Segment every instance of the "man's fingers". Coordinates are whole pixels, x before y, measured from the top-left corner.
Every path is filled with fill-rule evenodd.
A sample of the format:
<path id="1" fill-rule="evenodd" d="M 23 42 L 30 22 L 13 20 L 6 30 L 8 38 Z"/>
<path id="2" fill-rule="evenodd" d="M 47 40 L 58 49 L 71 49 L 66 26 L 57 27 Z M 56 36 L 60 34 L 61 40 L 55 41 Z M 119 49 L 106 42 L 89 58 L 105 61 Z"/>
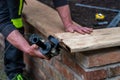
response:
<path id="1" fill-rule="evenodd" d="M 35 43 L 34 45 L 33 43 L 32 48 L 37 49 L 38 49 L 38 47 Z"/>
<path id="2" fill-rule="evenodd" d="M 75 29 L 74 31 L 84 35 L 86 33 L 80 29 Z"/>
<path id="3" fill-rule="evenodd" d="M 89 34 L 93 31 L 92 28 L 82 27 L 78 28 L 83 32 Z"/>
<path id="4" fill-rule="evenodd" d="M 92 32 L 93 30 L 93 28 L 84 27 L 87 31 Z"/>
<path id="5" fill-rule="evenodd" d="M 87 29 L 82 29 L 82 31 L 84 31 L 86 33 L 90 34 L 91 32 L 91 30 Z"/>
<path id="6" fill-rule="evenodd" d="M 86 34 L 90 34 L 93 30 L 92 28 L 84 27 L 73 25 L 70 26 L 72 27 L 68 27 L 64 30 L 67 32 L 72 32 L 70 33 L 77 32 L 84 35 L 84 34 L 88 33 Z"/>

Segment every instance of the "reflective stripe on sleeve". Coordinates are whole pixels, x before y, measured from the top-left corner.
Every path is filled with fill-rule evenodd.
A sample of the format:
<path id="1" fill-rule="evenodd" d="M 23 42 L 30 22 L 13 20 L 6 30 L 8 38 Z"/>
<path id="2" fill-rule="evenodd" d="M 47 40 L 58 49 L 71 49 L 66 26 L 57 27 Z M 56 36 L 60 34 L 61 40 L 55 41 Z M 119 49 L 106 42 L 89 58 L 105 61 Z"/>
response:
<path id="1" fill-rule="evenodd" d="M 11 19 L 11 20 L 13 24 L 16 28 L 20 28 L 23 27 L 23 23 L 22 18 L 18 18 L 16 19 Z"/>

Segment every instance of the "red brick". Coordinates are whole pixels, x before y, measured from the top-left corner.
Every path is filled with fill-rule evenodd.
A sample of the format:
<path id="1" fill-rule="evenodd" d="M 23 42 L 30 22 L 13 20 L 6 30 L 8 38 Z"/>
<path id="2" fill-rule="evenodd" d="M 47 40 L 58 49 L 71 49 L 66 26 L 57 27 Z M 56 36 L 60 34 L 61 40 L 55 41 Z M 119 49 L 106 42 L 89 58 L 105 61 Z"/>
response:
<path id="1" fill-rule="evenodd" d="M 56 70 L 52 64 L 48 64 L 50 63 L 47 61 L 45 61 L 44 64 L 43 68 L 44 66 L 44 72 L 46 73 L 47 79 L 45 80 L 62 80 L 63 76 L 60 72 Z M 53 60 L 54 60 L 54 59 L 53 58 Z"/>
<path id="2" fill-rule="evenodd" d="M 64 55 L 63 53 L 63 59 L 62 57 L 64 65 L 66 65 L 74 71 L 80 76 L 82 76 L 83 79 L 88 80 L 97 80 L 106 78 L 107 74 L 107 71 L 102 69 L 100 70 L 86 71 L 78 64 L 77 65 L 77 60 L 76 62 L 74 58 L 71 58 L 72 56 L 71 57 L 69 56 L 65 53 Z M 95 75 L 100 75 L 98 76 Z"/>
<path id="3" fill-rule="evenodd" d="M 60 62 L 56 60 L 54 64 L 55 69 L 56 69 L 65 77 L 69 80 L 72 80 L 73 78 L 73 74 L 70 72 L 68 67 L 64 66 L 65 65 Z"/>
<path id="4" fill-rule="evenodd" d="M 82 65 L 87 68 L 93 67 L 96 66 L 100 66 L 108 64 L 120 62 L 120 48 L 118 47 L 114 47 L 116 48 L 110 48 L 97 50 L 91 51 L 80 53 L 76 53 L 76 59 L 78 62 L 78 64 Z"/>
<path id="5" fill-rule="evenodd" d="M 50 61 L 44 60 L 37 58 L 25 57 L 27 58 L 31 58 L 27 60 L 29 61 L 25 61 L 28 62 L 28 63 L 31 68 L 30 67 L 31 74 L 33 74 L 35 78 L 35 80 L 39 80 L 39 79 L 43 80 L 47 79 L 45 80 L 51 79 L 56 80 L 58 77 L 58 80 L 62 80 L 62 78 L 69 80 L 75 80 L 73 79 L 79 80 L 79 78 L 78 77 L 82 77 L 83 80 L 103 80 L 108 77 L 111 77 L 120 75 L 120 66 L 111 66 L 111 67 L 106 65 L 106 68 L 102 68 L 102 66 L 98 71 L 95 67 L 95 69 L 93 68 L 91 69 L 90 67 L 88 71 L 87 68 L 83 67 L 85 68 L 81 67 L 78 63 L 80 62 L 76 61 L 75 56 L 67 53 L 68 52 L 63 52 L 62 55 L 62 60 L 61 60 L 54 58 Z M 77 77 L 75 75 L 76 75 L 80 75 Z M 39 74 L 36 74 L 37 73 Z"/>
<path id="6" fill-rule="evenodd" d="M 26 67 L 30 67 L 33 66 L 33 58 L 27 54 L 24 54 L 24 62 L 26 65 Z"/>
<path id="7" fill-rule="evenodd" d="M 62 58 L 62 62 L 63 64 L 68 66 L 70 68 L 74 68 L 76 63 L 74 55 L 71 54 L 65 51 L 63 51 Z"/>
<path id="8" fill-rule="evenodd" d="M 52 67 L 53 67 L 53 66 L 47 62 L 44 62 L 43 69 L 49 79 L 50 75 L 52 78 L 54 71 Z"/>
<path id="9" fill-rule="evenodd" d="M 115 76 L 117 77 L 111 77 L 104 80 L 120 80 L 120 76 Z"/>
<path id="10" fill-rule="evenodd" d="M 112 77 L 120 75 L 120 66 L 115 67 L 111 68 L 109 70 L 110 72 L 109 71 L 110 75 L 108 76 Z"/>
<path id="11" fill-rule="evenodd" d="M 76 73 L 79 73 L 77 74 L 82 75 L 83 80 L 99 80 L 103 79 L 107 77 L 107 71 L 103 69 L 97 70 L 86 71 L 81 67 L 77 64 L 76 63 L 75 69 L 74 69 Z M 90 69 L 89 68 L 89 70 L 90 70 Z"/>
<path id="12" fill-rule="evenodd" d="M 35 74 L 34 74 L 37 78 L 38 77 L 42 78 L 42 80 L 47 80 L 47 77 L 44 71 L 45 70 L 39 69 L 37 69 L 37 73 L 36 74 Z M 37 74 L 38 74 L 37 77 L 36 75 Z"/>
<path id="13" fill-rule="evenodd" d="M 106 70 L 95 70 L 97 71 L 92 71 L 84 73 L 85 75 L 85 80 L 102 80 L 107 77 L 107 73 Z"/>
<path id="14" fill-rule="evenodd" d="M 62 74 L 57 71 L 53 70 L 53 77 L 52 75 L 51 79 L 47 79 L 50 80 L 63 80 L 64 76 L 63 78 Z"/>

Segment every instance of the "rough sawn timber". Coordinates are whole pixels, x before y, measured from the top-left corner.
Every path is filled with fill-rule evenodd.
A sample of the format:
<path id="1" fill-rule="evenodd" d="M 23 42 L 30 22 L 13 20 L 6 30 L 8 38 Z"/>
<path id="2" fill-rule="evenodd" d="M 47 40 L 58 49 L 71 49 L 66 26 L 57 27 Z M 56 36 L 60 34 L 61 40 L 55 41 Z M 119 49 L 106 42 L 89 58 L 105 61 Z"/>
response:
<path id="1" fill-rule="evenodd" d="M 83 35 L 76 33 L 59 33 L 54 35 L 58 38 L 58 39 L 62 41 L 62 43 L 64 43 L 68 48 L 69 46 L 70 51 L 73 52 L 77 52 L 91 50 L 99 49 L 104 48 L 111 47 L 120 46 L 120 27 L 116 27 L 118 28 L 112 28 L 98 29 L 93 31 L 93 33 L 89 34 Z"/>
<path id="2" fill-rule="evenodd" d="M 74 52 L 78 52 L 90 50 L 105 48 L 109 47 L 120 46 L 120 27 L 111 28 L 99 29 L 93 30 L 93 33 L 84 35 L 82 35 L 78 33 L 74 33 L 64 32 L 64 28 L 61 20 L 57 12 L 53 9 L 44 4 L 41 3 L 35 0 L 26 0 L 27 2 L 27 6 L 26 4 L 23 11 L 24 15 L 25 13 L 26 21 L 32 25 L 44 35 L 47 37 L 47 36 L 52 35 L 53 35 L 60 40 L 60 41 L 63 45 L 65 47 L 68 49 L 69 49 L 69 51 L 73 53 Z"/>

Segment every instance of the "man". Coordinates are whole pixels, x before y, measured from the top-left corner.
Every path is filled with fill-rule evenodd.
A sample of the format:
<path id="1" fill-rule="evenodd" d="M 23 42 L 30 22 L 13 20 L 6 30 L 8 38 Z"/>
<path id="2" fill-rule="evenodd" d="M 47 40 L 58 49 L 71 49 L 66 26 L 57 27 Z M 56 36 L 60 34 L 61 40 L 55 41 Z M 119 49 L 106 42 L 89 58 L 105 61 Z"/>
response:
<path id="1" fill-rule="evenodd" d="M 22 35 L 24 30 L 23 27 L 23 25 L 21 17 L 22 10 L 24 1 L 22 0 L 0 0 L 0 31 L 3 35 L 5 38 L 5 54 L 4 59 L 5 67 L 5 71 L 9 79 L 10 80 L 27 80 L 23 75 L 22 77 L 23 69 L 25 66 L 23 62 L 23 52 L 32 56 L 41 58 L 42 59 L 46 59 L 46 57 L 42 55 L 37 48 L 37 45 L 29 45 L 29 44 Z M 74 25 L 71 18 L 70 13 L 69 7 L 66 0 L 53 0 L 53 2 L 62 20 L 65 27 L 65 31 L 72 32 L 76 31 L 82 34 L 84 34 L 88 33 L 88 34 L 92 32 L 92 29 L 90 28 L 79 26 Z"/>

